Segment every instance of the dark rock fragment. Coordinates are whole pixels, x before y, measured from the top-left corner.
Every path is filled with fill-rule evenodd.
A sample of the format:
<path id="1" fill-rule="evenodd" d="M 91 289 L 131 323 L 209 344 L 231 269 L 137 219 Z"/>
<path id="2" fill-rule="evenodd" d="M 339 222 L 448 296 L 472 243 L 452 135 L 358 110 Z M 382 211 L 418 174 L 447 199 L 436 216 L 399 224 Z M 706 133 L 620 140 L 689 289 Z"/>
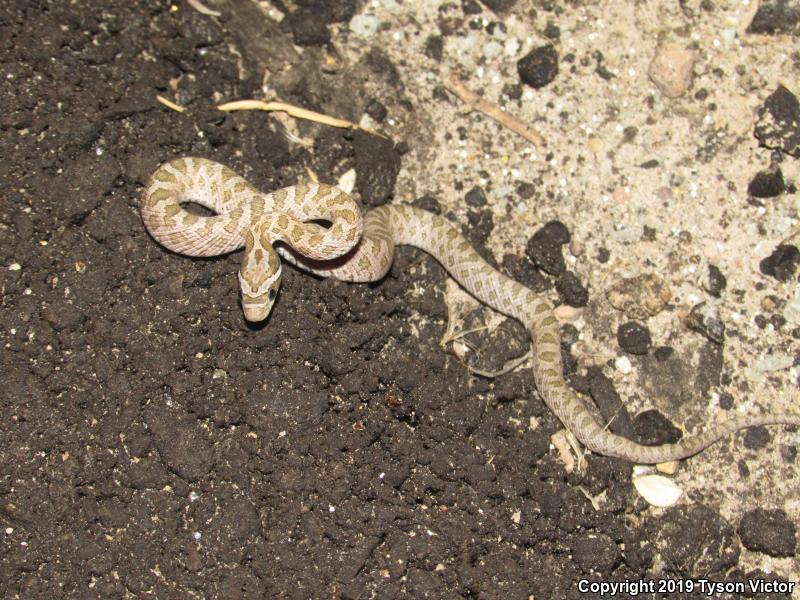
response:
<path id="1" fill-rule="evenodd" d="M 738 531 L 744 546 L 749 550 L 763 553 L 776 557 L 788 557 L 795 556 L 797 543 L 796 534 L 796 526 L 787 517 L 786 513 L 782 510 L 769 510 L 762 508 L 757 508 L 745 514 L 739 526 Z"/>
<path id="2" fill-rule="evenodd" d="M 487 198 L 485 192 L 479 187 L 475 185 L 465 196 L 465 201 L 467 205 L 476 208 L 486 206 L 487 202 Z"/>
<path id="3" fill-rule="evenodd" d="M 718 267 L 709 263 L 708 276 L 707 280 L 704 284 L 704 289 L 711 295 L 718 298 L 727 286 L 727 280 Z"/>
<path id="4" fill-rule="evenodd" d="M 622 324 L 617 331 L 617 341 L 621 348 L 626 352 L 636 355 L 645 355 L 649 350 L 652 343 L 651 337 L 648 329 L 639 323 L 632 321 Z"/>
<path id="5" fill-rule="evenodd" d="M 760 261 L 759 266 L 762 273 L 773 277 L 784 283 L 793 277 L 798 265 L 800 262 L 800 252 L 796 246 L 785 244 L 778 246 L 772 254 Z"/>
<path id="6" fill-rule="evenodd" d="M 570 241 L 569 232 L 563 224 L 557 221 L 551 221 L 535 233 L 528 242 L 526 248 L 526 254 L 539 268 L 552 275 L 561 275 L 565 269 L 565 263 L 560 246 Z"/>
<path id="7" fill-rule="evenodd" d="M 685 322 L 689 328 L 703 335 L 708 339 L 716 344 L 720 344 L 724 341 L 725 331 L 725 327 L 720 317 L 719 312 L 715 307 L 710 306 L 705 302 L 701 302 L 692 308 Z"/>
<path id="8" fill-rule="evenodd" d="M 758 9 L 746 31 L 749 34 L 767 34 L 772 35 L 778 33 L 800 33 L 800 3 L 796 0 L 765 0 L 759 4 Z"/>
<path id="9" fill-rule="evenodd" d="M 534 88 L 538 89 L 543 87 L 552 81 L 558 73 L 558 64 L 559 58 L 558 53 L 553 46 L 548 45 L 536 48 L 531 51 L 525 56 L 518 61 L 517 66 L 518 73 L 522 82 Z"/>
<path id="10" fill-rule="evenodd" d="M 800 157 L 800 103 L 795 95 L 783 85 L 779 85 L 777 89 L 766 99 L 763 106 L 758 109 L 754 133 L 756 137 L 763 146 L 770 149 L 780 150 L 797 158 Z"/>
<path id="11" fill-rule="evenodd" d="M 764 170 L 757 173 L 750 182 L 748 186 L 748 195 L 758 198 L 770 198 L 778 196 L 786 190 L 786 186 L 783 177 L 783 175 L 779 167 L 775 166 Z"/>
<path id="12" fill-rule="evenodd" d="M 556 289 L 563 301 L 567 304 L 574 307 L 582 307 L 587 305 L 589 297 L 588 290 L 580 281 L 574 273 L 567 271 L 560 277 L 556 283 Z"/>

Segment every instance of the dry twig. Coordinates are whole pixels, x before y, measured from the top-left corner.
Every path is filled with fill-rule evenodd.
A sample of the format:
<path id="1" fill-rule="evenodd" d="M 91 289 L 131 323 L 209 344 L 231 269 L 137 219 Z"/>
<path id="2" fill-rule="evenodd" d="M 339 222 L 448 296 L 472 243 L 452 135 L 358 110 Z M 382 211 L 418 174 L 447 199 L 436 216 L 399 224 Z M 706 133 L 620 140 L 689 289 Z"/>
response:
<path id="1" fill-rule="evenodd" d="M 542 149 L 546 146 L 546 141 L 538 132 L 498 106 L 482 98 L 478 95 L 465 87 L 459 76 L 455 71 L 451 71 L 445 82 L 445 86 L 465 103 L 469 110 L 478 110 L 512 131 L 520 135 Z"/>

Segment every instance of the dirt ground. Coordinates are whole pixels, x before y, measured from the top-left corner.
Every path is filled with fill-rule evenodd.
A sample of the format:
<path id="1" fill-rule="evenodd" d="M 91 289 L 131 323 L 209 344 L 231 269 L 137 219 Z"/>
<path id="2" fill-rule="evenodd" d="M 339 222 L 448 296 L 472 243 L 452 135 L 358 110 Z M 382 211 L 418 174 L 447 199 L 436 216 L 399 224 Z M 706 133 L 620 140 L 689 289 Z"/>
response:
<path id="1" fill-rule="evenodd" d="M 160 162 L 184 155 L 203 156 L 227 164 L 266 191 L 315 177 L 333 183 L 351 168 L 363 203 L 408 202 L 446 214 L 497 267 L 563 306 L 563 347 L 570 384 L 639 440 L 659 443 L 739 411 L 798 410 L 800 297 L 791 249 L 798 219 L 796 154 L 763 148 L 753 134 L 759 108 L 781 83 L 798 94 L 798 30 L 746 33 L 758 5 L 745 1 L 630 2 L 319 0 L 207 0 L 218 16 L 204 15 L 186 2 L 0 1 L 0 342 L 0 595 L 4 598 L 583 598 L 580 583 L 647 579 L 666 586 L 695 581 L 797 580 L 800 487 L 797 427 L 758 428 L 734 435 L 680 466 L 674 480 L 685 492 L 676 507 L 654 509 L 636 493 L 627 462 L 590 454 L 585 471 L 569 470 L 549 439 L 561 426 L 537 396 L 529 367 L 492 379 L 470 373 L 458 353 L 488 369 L 526 349 L 527 335 L 515 324 L 468 305 L 436 261 L 415 249 L 400 248 L 389 276 L 375 285 L 323 281 L 286 266 L 278 302 L 265 325 L 247 325 L 239 307 L 236 275 L 241 253 L 198 261 L 165 251 L 146 234 L 137 209 L 143 183 Z M 247 97 L 279 100 L 359 123 L 386 138 L 260 112 L 221 113 L 216 104 Z M 445 85 L 448 70 L 459 69 L 466 85 L 514 114 L 548 140 L 544 149 L 466 107 Z M 694 79 L 681 97 L 669 99 L 646 76 L 651 59 L 665 40 L 692 51 Z M 517 60 L 543 46 L 559 72 L 538 65 L 546 84 L 537 89 L 520 82 Z M 648 299 L 642 276 L 653 277 L 671 293 L 650 315 L 630 317 Z M 779 165 L 785 184 L 778 194 L 759 198 L 750 182 Z M 488 323 L 499 327 L 442 348 L 449 317 L 458 331 Z M 709 593 L 646 590 L 635 597 L 740 598 L 729 592 Z M 764 273 L 763 259 L 772 256 L 783 279 Z M 186 109 L 179 113 L 156 100 L 159 95 Z M 763 591 L 748 598 L 792 597 Z M 614 290 L 633 300 L 617 306 Z"/>

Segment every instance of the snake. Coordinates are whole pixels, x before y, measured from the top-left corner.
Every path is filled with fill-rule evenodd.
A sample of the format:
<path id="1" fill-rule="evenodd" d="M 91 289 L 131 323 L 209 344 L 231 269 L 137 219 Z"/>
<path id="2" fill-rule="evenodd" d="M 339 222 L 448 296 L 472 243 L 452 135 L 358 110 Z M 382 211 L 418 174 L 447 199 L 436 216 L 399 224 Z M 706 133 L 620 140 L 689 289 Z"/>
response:
<path id="1" fill-rule="evenodd" d="M 162 164 L 152 173 L 141 194 L 140 211 L 145 227 L 155 241 L 173 252 L 194 257 L 210 257 L 245 248 L 239 271 L 240 299 L 246 321 L 264 321 L 268 316 L 279 292 L 282 259 L 310 273 L 354 283 L 379 281 L 389 272 L 396 245 L 411 245 L 433 256 L 466 291 L 491 308 L 521 322 L 531 336 L 533 352 L 531 361 L 535 385 L 544 402 L 570 432 L 590 451 L 640 464 L 654 464 L 686 459 L 740 429 L 763 425 L 786 424 L 800 425 L 800 414 L 776 413 L 734 416 L 692 436 L 683 436 L 678 442 L 646 446 L 612 432 L 602 425 L 583 401 L 567 384 L 563 374 L 559 327 L 551 301 L 490 266 L 467 241 L 456 226 L 440 215 L 406 204 L 385 204 L 363 213 L 354 198 L 336 187 L 320 183 L 303 183 L 263 193 L 225 165 L 205 158 L 181 157 Z M 193 202 L 211 211 L 214 215 L 201 215 L 186 209 Z"/>

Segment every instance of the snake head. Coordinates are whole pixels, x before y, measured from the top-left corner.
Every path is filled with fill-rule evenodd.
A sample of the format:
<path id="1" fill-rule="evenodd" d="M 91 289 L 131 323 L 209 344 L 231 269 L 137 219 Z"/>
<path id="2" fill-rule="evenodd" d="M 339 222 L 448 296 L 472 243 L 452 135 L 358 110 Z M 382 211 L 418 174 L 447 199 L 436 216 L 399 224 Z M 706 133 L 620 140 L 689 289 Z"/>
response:
<path id="1" fill-rule="evenodd" d="M 268 285 L 264 287 L 254 288 L 250 287 L 245 280 L 240 271 L 241 302 L 245 319 L 251 322 L 259 322 L 265 320 L 271 311 L 272 307 L 277 296 L 280 283 L 280 272 L 277 273 L 277 277 Z"/>
<path id="2" fill-rule="evenodd" d="M 277 253 L 271 245 L 268 240 L 261 240 L 253 236 L 251 232 L 247 232 L 244 257 L 239 272 L 239 279 L 241 295 L 241 302 L 245 319 L 251 322 L 257 322 L 265 320 L 268 316 L 277 297 L 281 278 L 281 262 Z"/>

